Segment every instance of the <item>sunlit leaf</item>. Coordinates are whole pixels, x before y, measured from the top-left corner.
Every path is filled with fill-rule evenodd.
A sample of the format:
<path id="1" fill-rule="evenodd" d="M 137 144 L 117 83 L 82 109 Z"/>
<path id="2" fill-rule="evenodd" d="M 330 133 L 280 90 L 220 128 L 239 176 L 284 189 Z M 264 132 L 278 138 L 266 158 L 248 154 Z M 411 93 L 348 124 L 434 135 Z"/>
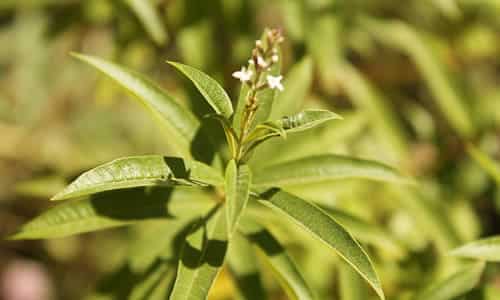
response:
<path id="1" fill-rule="evenodd" d="M 235 229 L 248 201 L 251 181 L 251 175 L 249 167 L 245 164 L 237 166 L 235 161 L 231 160 L 228 164 L 225 177 L 226 177 L 225 192 L 226 190 L 226 210 L 227 208 L 226 216 L 229 235 L 231 235 Z"/>
<path id="2" fill-rule="evenodd" d="M 83 196 L 105 191 L 135 187 L 147 186 L 184 185 L 195 185 L 199 186 L 214 185 L 221 185 L 223 182 L 223 178 L 218 172 L 207 165 L 196 161 L 189 161 L 174 157 L 166 157 L 159 155 L 147 155 L 143 156 L 136 156 L 121 158 L 97 167 L 82 174 L 74 181 L 62 191 L 53 197 L 52 200 L 61 200 Z"/>
<path id="3" fill-rule="evenodd" d="M 257 224 L 252 222 L 244 222 L 241 229 L 250 240 L 253 243 L 263 252 L 265 260 L 290 298 L 299 300 L 306 299 L 314 299 L 312 292 L 307 285 L 301 274 L 283 247 L 272 235 L 269 231 Z"/>
<path id="4" fill-rule="evenodd" d="M 196 197 L 189 190 L 177 189 L 155 189 L 148 192 L 141 188 L 106 192 L 94 195 L 91 198 L 66 202 L 51 208 L 21 227 L 10 239 L 29 239 L 58 238 L 76 234 L 131 224 L 140 221 L 180 217 L 195 217 L 203 214 L 214 205 L 209 199 Z"/>
<path id="5" fill-rule="evenodd" d="M 479 282 L 484 269 L 484 263 L 476 263 L 475 265 L 467 266 L 461 269 L 450 276 L 440 281 L 434 283 L 416 296 L 414 300 L 448 300 L 455 299 L 460 296 L 463 295 L 476 287 Z"/>
<path id="6" fill-rule="evenodd" d="M 319 155 L 280 163 L 265 167 L 254 171 L 253 182 L 254 186 L 282 186 L 311 183 L 332 180 L 351 178 L 359 178 L 390 182 L 403 183 L 409 183 L 410 180 L 391 167 L 378 162 L 345 156 L 333 155 Z"/>
<path id="7" fill-rule="evenodd" d="M 181 252 L 181 257 L 177 272 L 177 277 L 170 298 L 175 300 L 188 299 L 206 299 L 209 291 L 213 284 L 224 262 L 228 245 L 228 234 L 224 207 L 220 208 L 212 215 L 208 215 L 208 220 L 202 220 L 194 227 L 192 232 L 187 237 Z"/>
<path id="8" fill-rule="evenodd" d="M 72 54 L 77 58 L 94 67 L 111 78 L 124 88 L 135 96 L 148 110 L 163 127 L 166 131 L 168 138 L 168 142 L 173 144 L 180 155 L 187 157 L 191 156 L 190 148 L 200 125 L 200 123 L 192 113 L 186 110 L 167 94 L 157 85 L 140 74 L 115 64 L 99 58 L 91 56 L 78 54 Z"/>
<path id="9" fill-rule="evenodd" d="M 367 299 L 367 291 L 366 284 L 361 276 L 346 263 L 342 263 L 338 265 L 338 272 L 339 288 L 340 300 L 362 300 Z"/>
<path id="10" fill-rule="evenodd" d="M 455 256 L 480 260 L 496 262 L 500 262 L 500 236 L 495 236 L 471 242 L 453 250 L 451 254 Z"/>
<path id="11" fill-rule="evenodd" d="M 173 66 L 180 71 L 190 79 L 207 101 L 217 114 L 221 114 L 228 119 L 230 118 L 233 112 L 232 104 L 230 98 L 222 87 L 212 78 L 198 69 L 179 63 L 168 61 L 169 64 Z"/>
<path id="12" fill-rule="evenodd" d="M 317 238 L 333 249 L 348 263 L 370 284 L 381 299 L 385 299 L 381 285 L 377 275 L 367 254 L 354 238 L 338 223 L 319 208 L 312 204 L 300 198 L 276 188 L 267 190 L 263 190 L 259 195 L 263 203 L 279 211 Z"/>

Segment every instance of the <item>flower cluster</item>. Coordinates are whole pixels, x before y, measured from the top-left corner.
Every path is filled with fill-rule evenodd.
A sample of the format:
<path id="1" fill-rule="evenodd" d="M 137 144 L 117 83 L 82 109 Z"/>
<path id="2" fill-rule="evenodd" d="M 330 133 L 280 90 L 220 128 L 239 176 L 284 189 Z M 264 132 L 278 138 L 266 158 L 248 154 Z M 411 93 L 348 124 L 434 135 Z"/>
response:
<path id="1" fill-rule="evenodd" d="M 252 57 L 248 60 L 249 65 L 247 67 L 243 66 L 240 70 L 233 73 L 232 76 L 238 79 L 243 83 L 249 85 L 251 89 L 255 89 L 257 91 L 267 88 L 276 89 L 283 92 L 284 88 L 281 82 L 283 77 L 281 75 L 275 76 L 268 74 L 265 78 L 261 80 L 261 74 L 267 71 L 270 71 L 273 64 L 279 63 L 279 55 L 278 46 L 283 40 L 280 30 L 269 30 L 265 37 L 265 42 L 258 40 L 256 41 L 255 46 L 252 52 Z"/>

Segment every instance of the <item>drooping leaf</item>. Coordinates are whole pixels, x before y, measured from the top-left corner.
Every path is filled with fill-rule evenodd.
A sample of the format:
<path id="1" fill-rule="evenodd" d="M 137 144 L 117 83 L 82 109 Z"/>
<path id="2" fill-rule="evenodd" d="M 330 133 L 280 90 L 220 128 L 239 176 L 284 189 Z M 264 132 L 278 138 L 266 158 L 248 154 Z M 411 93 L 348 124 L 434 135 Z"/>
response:
<path id="1" fill-rule="evenodd" d="M 278 119 L 284 116 L 296 113 L 302 106 L 305 101 L 308 92 L 313 78 L 312 58 L 306 57 L 294 65 L 286 75 L 283 84 L 286 88 L 285 90 L 277 95 L 275 102 L 273 105 L 272 112 L 269 119 L 273 120 Z"/>
<path id="2" fill-rule="evenodd" d="M 251 181 L 251 175 L 249 167 L 245 164 L 237 166 L 235 161 L 231 160 L 228 165 L 226 171 L 226 182 L 225 186 L 226 190 L 226 207 L 227 211 L 226 215 L 229 235 L 236 229 L 239 220 L 245 208 L 248 201 Z"/>
<path id="3" fill-rule="evenodd" d="M 118 65 L 96 57 L 78 54 L 73 54 L 73 56 L 94 67 L 112 79 L 128 91 L 133 94 L 140 103 L 145 106 L 165 130 L 169 142 L 175 146 L 178 153 L 184 157 L 191 157 L 190 149 L 191 143 L 197 134 L 200 123 L 192 113 L 186 110 L 167 94 L 157 85 L 137 72 L 132 71 Z"/>
<path id="4" fill-rule="evenodd" d="M 162 188 L 146 191 L 142 188 L 104 192 L 82 200 L 69 201 L 51 208 L 21 227 L 10 239 L 30 239 L 59 238 L 71 235 L 126 225 L 141 221 L 159 219 L 166 219 L 176 217 L 188 218 L 202 215 L 214 205 L 211 199 L 198 192 L 194 194 L 190 189 L 184 188 L 168 189 Z"/>
<path id="5" fill-rule="evenodd" d="M 180 300 L 187 299 L 191 300 L 200 299 L 206 299 L 209 291 L 213 284 L 224 262 L 225 257 L 228 245 L 228 239 L 227 224 L 225 215 L 226 211 L 224 207 L 219 207 L 217 211 L 212 215 L 208 215 L 209 220 L 202 220 L 194 227 L 192 232 L 187 237 L 181 253 L 181 259 L 178 267 L 176 280 L 171 294 L 170 299 Z"/>
<path id="6" fill-rule="evenodd" d="M 180 158 L 157 155 L 146 155 L 142 156 L 133 156 L 118 159 L 97 167 L 82 174 L 62 191 L 54 196 L 51 200 L 63 200 L 111 190 L 145 186 L 188 185 L 206 186 L 209 185 L 220 185 L 224 182 L 222 176 L 215 170 L 201 162 L 184 160 Z"/>
<path id="7" fill-rule="evenodd" d="M 265 291 L 263 286 L 261 280 L 258 268 L 258 263 L 254 248 L 248 240 L 240 234 L 236 233 L 231 239 L 228 254 L 228 261 L 229 269 L 238 292 L 238 299 L 243 300 L 263 299 L 262 300 L 267 299 Z"/>
<path id="8" fill-rule="evenodd" d="M 258 186 L 282 186 L 311 183 L 332 180 L 351 178 L 360 178 L 380 181 L 402 183 L 408 183 L 411 181 L 396 170 L 382 163 L 345 156 L 335 155 L 319 155 L 280 163 L 255 170 L 253 178 L 253 185 Z"/>
<path id="9" fill-rule="evenodd" d="M 451 300 L 463 295 L 476 287 L 479 282 L 484 269 L 485 263 L 481 262 L 473 265 L 469 265 L 459 270 L 450 276 L 433 284 L 424 290 L 415 297 L 415 300 Z"/>
<path id="10" fill-rule="evenodd" d="M 263 257 L 284 289 L 288 296 L 292 299 L 300 300 L 307 299 L 314 299 L 312 291 L 310 289 L 292 260 L 286 252 L 282 245 L 278 242 L 270 232 L 261 226 L 253 222 L 245 220 L 246 221 L 242 223 L 241 230 L 250 240 L 254 244 L 264 253 Z"/>
<path id="11" fill-rule="evenodd" d="M 169 64 L 173 66 L 180 71 L 190 79 L 207 101 L 217 114 L 220 114 L 229 119 L 233 113 L 232 103 L 229 97 L 223 88 L 212 78 L 198 69 L 180 63 L 168 61 Z"/>
<path id="12" fill-rule="evenodd" d="M 475 259 L 494 262 L 500 262 L 500 236 L 495 236 L 471 242 L 462 246 L 452 250 L 451 254 L 455 256 L 460 257 Z"/>
<path id="13" fill-rule="evenodd" d="M 168 37 L 167 33 L 159 15 L 156 10 L 153 6 L 152 2 L 147 0 L 126 0 L 126 2 L 134 12 L 145 28 L 145 29 L 154 41 L 159 45 L 163 45 L 167 42 Z"/>
<path id="14" fill-rule="evenodd" d="M 348 263 L 370 284 L 381 299 L 385 299 L 381 285 L 377 275 L 367 254 L 354 238 L 337 222 L 316 206 L 300 198 L 276 188 L 259 191 L 259 197 L 263 203 L 282 213 L 317 238 L 333 249 Z"/>

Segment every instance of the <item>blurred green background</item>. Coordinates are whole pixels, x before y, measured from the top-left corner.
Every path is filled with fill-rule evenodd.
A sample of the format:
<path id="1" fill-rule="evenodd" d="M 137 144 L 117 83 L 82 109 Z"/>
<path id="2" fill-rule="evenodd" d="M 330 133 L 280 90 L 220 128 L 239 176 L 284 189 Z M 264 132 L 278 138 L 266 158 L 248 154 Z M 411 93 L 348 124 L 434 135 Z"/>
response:
<path id="1" fill-rule="evenodd" d="M 335 209 L 339 219 L 368 249 L 389 299 L 410 299 L 430 283 L 453 272 L 457 264 L 446 255 L 449 250 L 468 241 L 500 233 L 500 194 L 494 178 L 488 174 L 496 165 L 486 165 L 479 157 L 500 160 L 500 0 L 266 0 L 0 0 L 0 236 L 4 236 L 51 205 L 48 199 L 82 171 L 120 156 L 153 153 L 169 153 L 169 147 L 143 109 L 107 79 L 70 57 L 69 52 L 75 51 L 107 58 L 147 74 L 201 117 L 204 112 L 199 96 L 192 86 L 164 63 L 166 59 L 180 61 L 204 70 L 227 88 L 235 100 L 240 84 L 230 75 L 247 61 L 255 41 L 265 27 L 281 27 L 286 37 L 283 49 L 285 90 L 281 98 L 303 96 L 305 107 L 325 107 L 343 115 L 345 119 L 306 135 L 299 134 L 274 148 L 262 148 L 263 154 L 287 159 L 326 152 L 347 154 L 384 161 L 421 180 L 419 188 L 399 188 L 366 182 L 342 181 L 321 189 L 311 186 L 297 187 L 294 192 L 310 200 Z M 43 241 L 0 241 L 0 299 L 86 299 L 104 277 L 120 266 L 138 229 L 110 230 L 63 239 Z M 369 288 L 342 264 L 332 252 L 317 249 L 318 243 L 307 240 L 306 247 L 287 239 L 284 231 L 283 238 L 310 284 L 322 299 L 359 299 L 348 291 L 362 292 L 361 300 L 374 298 Z M 460 299 L 500 300 L 500 267 L 489 265 L 478 287 Z M 224 272 L 211 295 L 212 299 L 234 299 L 233 284 Z M 39 287 L 38 298 L 14 298 L 17 289 L 25 289 L 29 282 L 31 287 Z M 274 292 L 274 299 L 286 299 L 271 277 L 265 282 Z"/>

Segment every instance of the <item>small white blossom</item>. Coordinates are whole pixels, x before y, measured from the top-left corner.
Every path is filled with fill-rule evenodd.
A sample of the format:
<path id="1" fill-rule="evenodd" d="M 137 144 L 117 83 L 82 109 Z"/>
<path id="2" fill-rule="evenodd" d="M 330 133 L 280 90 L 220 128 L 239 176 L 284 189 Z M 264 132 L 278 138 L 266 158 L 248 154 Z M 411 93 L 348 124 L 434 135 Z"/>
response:
<path id="1" fill-rule="evenodd" d="M 284 90 L 284 86 L 282 85 L 281 81 L 283 77 L 281 75 L 277 76 L 267 75 L 266 79 L 268 84 L 271 89 L 279 89 L 277 90 L 282 91 Z"/>
<path id="2" fill-rule="evenodd" d="M 280 57 L 276 54 L 274 54 L 274 56 L 273 54 L 271 58 L 272 62 L 276 63 L 277 61 L 278 63 L 279 58 Z"/>
<path id="3" fill-rule="evenodd" d="M 262 68 L 266 68 L 268 66 L 268 62 L 267 64 L 264 59 L 260 56 L 257 57 L 257 62 L 258 66 Z"/>
<path id="4" fill-rule="evenodd" d="M 249 59 L 248 62 L 251 66 L 252 65 L 254 64 L 254 60 L 253 59 Z"/>
<path id="5" fill-rule="evenodd" d="M 242 67 L 240 71 L 237 71 L 232 74 L 233 77 L 238 79 L 242 82 L 246 82 L 250 81 L 253 74 L 254 73 L 250 70 L 248 70 L 244 67 Z"/>
<path id="6" fill-rule="evenodd" d="M 256 45 L 257 47 L 261 47 L 262 45 L 262 44 L 261 40 L 256 40 Z"/>

